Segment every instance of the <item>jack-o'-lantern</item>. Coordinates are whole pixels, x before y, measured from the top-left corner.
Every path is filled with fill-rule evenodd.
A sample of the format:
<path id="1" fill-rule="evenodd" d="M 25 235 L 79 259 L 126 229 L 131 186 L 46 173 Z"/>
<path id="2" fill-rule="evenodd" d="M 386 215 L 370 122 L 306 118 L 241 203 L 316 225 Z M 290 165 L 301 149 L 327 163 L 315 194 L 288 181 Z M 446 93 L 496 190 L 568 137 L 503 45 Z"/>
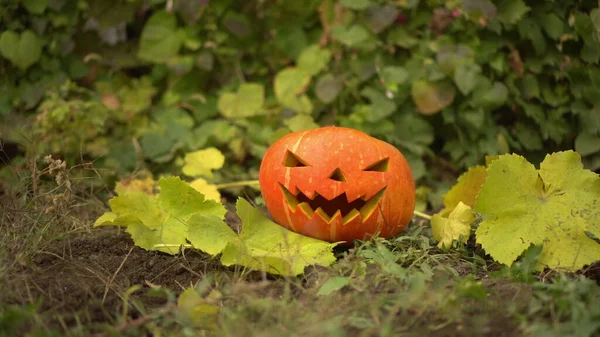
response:
<path id="1" fill-rule="evenodd" d="M 295 232 L 311 237 L 331 242 L 345 241 L 349 245 L 354 239 L 365 240 L 376 234 L 387 239 L 401 232 L 412 218 L 415 204 L 415 187 L 413 177 L 408 163 L 400 151 L 390 144 L 353 129 L 342 127 L 323 127 L 311 130 L 294 132 L 282 137 L 268 149 L 261 163 L 259 177 L 260 187 L 266 206 L 275 222 Z"/>

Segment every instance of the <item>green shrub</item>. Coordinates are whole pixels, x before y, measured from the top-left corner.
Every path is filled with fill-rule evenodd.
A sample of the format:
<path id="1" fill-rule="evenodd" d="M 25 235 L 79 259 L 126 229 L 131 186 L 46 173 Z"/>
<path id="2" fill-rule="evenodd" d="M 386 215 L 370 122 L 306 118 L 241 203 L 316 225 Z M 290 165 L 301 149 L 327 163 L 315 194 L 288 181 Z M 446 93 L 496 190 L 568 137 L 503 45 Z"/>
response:
<path id="1" fill-rule="evenodd" d="M 600 12 L 596 1 L 581 1 L 465 0 L 435 1 L 403 0 L 247 1 L 235 0 L 121 1 L 7 0 L 0 10 L 0 99 L 1 137 L 10 141 L 37 144 L 27 149 L 40 156 L 52 151 L 74 161 L 82 156 L 124 173 L 137 168 L 142 157 L 152 170 L 178 173 L 184 153 L 213 145 L 225 152 L 229 164 L 215 180 L 237 180 L 255 177 L 259 161 L 269 144 L 286 132 L 333 124 L 357 128 L 397 145 L 410 160 L 416 178 L 426 182 L 433 177 L 438 167 L 457 171 L 483 161 L 485 156 L 515 151 L 535 160 L 553 150 L 574 148 L 582 154 L 589 169 L 600 169 Z"/>

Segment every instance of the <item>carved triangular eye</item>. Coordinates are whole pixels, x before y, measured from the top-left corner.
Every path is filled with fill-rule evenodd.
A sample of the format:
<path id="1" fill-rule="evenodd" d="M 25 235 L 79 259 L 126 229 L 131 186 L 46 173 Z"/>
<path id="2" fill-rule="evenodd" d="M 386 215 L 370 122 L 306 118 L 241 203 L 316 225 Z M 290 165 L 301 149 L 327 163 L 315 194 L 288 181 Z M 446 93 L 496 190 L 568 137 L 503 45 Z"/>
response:
<path id="1" fill-rule="evenodd" d="M 363 171 L 367 171 L 384 172 L 388 172 L 389 168 L 389 158 L 385 158 L 363 169 Z"/>
<path id="2" fill-rule="evenodd" d="M 283 165 L 287 167 L 302 167 L 309 166 L 306 162 L 296 155 L 290 151 L 288 150 L 285 155 L 284 158 Z"/>
<path id="3" fill-rule="evenodd" d="M 345 182 L 347 181 L 341 170 L 338 168 L 336 168 L 328 178 L 336 181 Z"/>

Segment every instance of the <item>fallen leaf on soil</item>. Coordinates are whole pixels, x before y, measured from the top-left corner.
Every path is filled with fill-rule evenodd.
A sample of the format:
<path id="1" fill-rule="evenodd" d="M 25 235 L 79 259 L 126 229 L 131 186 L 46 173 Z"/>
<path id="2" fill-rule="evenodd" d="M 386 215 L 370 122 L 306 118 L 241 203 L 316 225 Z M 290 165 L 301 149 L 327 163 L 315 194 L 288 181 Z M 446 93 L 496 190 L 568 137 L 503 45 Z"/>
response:
<path id="1" fill-rule="evenodd" d="M 583 168 L 580 155 L 572 150 L 547 155 L 538 170 L 521 155 L 502 155 L 491 163 L 487 170 L 488 176 L 476 198 L 474 210 L 483 215 L 484 219 L 476 231 L 477 242 L 496 260 L 510 266 L 531 244 L 544 246 L 537 266 L 540 270 L 546 267 L 575 271 L 600 259 L 600 245 L 585 233 L 600 236 L 600 175 Z"/>
<path id="2" fill-rule="evenodd" d="M 440 213 L 441 216 L 447 217 L 454 208 L 461 202 L 468 206 L 473 207 L 475 203 L 475 197 L 480 190 L 487 176 L 486 167 L 478 165 L 470 168 L 458 178 L 457 182 L 444 196 L 444 208 Z"/>
<path id="3" fill-rule="evenodd" d="M 447 249 L 451 247 L 453 241 L 457 241 L 465 244 L 469 238 L 471 230 L 471 225 L 475 219 L 475 216 L 470 206 L 467 205 L 459 201 L 455 208 L 450 213 L 448 217 L 444 217 L 438 214 L 434 214 L 431 221 L 432 233 L 435 240 L 439 241 L 437 247 L 443 249 L 444 247 Z"/>
<path id="4" fill-rule="evenodd" d="M 331 250 L 338 243 L 330 243 L 297 234 L 273 222 L 243 199 L 238 199 L 237 211 L 243 223 L 242 230 L 239 235 L 224 222 L 226 210 L 222 204 L 208 199 L 189 184 L 176 177 L 160 178 L 158 183 L 160 190 L 159 195 L 151 195 L 137 191 L 128 191 L 110 200 L 111 211 L 98 218 L 94 226 L 124 226 L 136 245 L 147 250 L 156 250 L 171 254 L 177 254 L 182 246 L 201 250 L 213 256 L 221 254 L 221 263 L 226 266 L 238 265 L 275 274 L 293 276 L 303 273 L 304 267 L 315 264 L 328 266 L 336 260 Z"/>

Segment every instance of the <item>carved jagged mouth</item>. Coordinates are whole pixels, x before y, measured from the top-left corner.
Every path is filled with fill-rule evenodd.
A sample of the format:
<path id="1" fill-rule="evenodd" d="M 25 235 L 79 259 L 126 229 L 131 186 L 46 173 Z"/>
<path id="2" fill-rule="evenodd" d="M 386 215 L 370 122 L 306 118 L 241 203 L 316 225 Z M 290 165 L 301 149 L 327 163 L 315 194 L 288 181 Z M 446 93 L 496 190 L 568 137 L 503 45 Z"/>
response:
<path id="1" fill-rule="evenodd" d="M 385 192 L 385 187 L 368 200 L 363 197 L 349 202 L 345 192 L 332 199 L 328 199 L 315 192 L 312 200 L 299 190 L 296 195 L 291 192 L 281 184 L 279 184 L 286 201 L 293 211 L 298 207 L 311 219 L 315 213 L 328 222 L 329 222 L 340 213 L 345 224 L 360 215 L 364 222 L 374 211 L 379 203 Z"/>

